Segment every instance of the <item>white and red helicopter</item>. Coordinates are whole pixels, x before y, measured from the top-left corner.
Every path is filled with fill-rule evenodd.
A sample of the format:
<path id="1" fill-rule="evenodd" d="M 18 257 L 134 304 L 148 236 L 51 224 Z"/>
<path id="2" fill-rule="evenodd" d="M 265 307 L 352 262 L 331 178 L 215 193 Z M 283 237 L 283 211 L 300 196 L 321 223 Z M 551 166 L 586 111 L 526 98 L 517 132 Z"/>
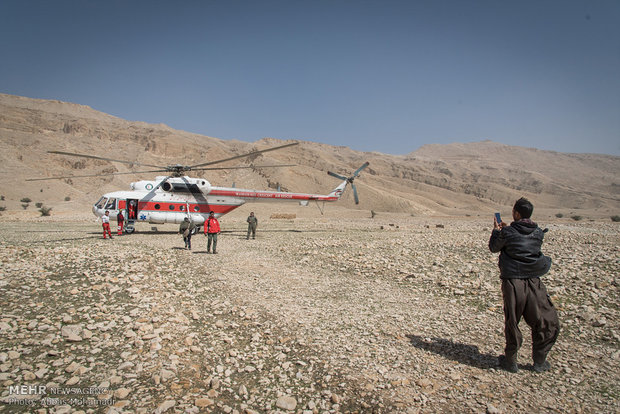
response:
<path id="1" fill-rule="evenodd" d="M 187 217 L 200 227 L 212 211 L 217 218 L 226 214 L 247 202 L 268 201 L 291 201 L 298 202 L 302 205 L 308 205 L 310 201 L 331 202 L 339 200 L 348 184 L 353 188 L 355 203 L 359 204 L 357 191 L 353 181 L 369 163 L 365 163 L 348 178 L 329 171 L 329 175 L 342 180 L 340 184 L 327 195 L 281 192 L 283 191 L 264 191 L 241 189 L 233 187 L 215 187 L 203 178 L 191 178 L 184 174 L 190 171 L 198 171 L 249 168 L 283 167 L 291 165 L 257 165 L 230 167 L 209 167 L 212 165 L 257 155 L 262 153 L 292 146 L 299 143 L 291 143 L 214 161 L 188 166 L 177 164 L 166 167 L 116 159 L 59 151 L 47 151 L 50 153 L 68 156 L 81 157 L 155 168 L 155 170 L 102 174 L 65 176 L 30 179 L 27 181 L 35 181 L 143 173 L 166 172 L 168 176 L 157 176 L 153 181 L 145 180 L 131 183 L 129 191 L 117 191 L 105 194 L 92 207 L 93 214 L 100 218 L 108 209 L 111 218 L 116 218 L 119 211 L 123 211 L 127 224 L 124 229 L 128 233 L 133 233 L 135 222 L 146 222 L 155 224 L 170 223 L 180 223 Z"/>

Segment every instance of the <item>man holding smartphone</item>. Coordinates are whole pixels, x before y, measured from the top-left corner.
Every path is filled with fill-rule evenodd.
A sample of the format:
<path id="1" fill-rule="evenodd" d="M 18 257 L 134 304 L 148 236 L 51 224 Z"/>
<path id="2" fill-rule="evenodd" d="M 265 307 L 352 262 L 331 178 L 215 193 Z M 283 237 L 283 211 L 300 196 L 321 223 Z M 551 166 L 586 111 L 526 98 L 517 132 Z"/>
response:
<path id="1" fill-rule="evenodd" d="M 506 344 L 504 354 L 499 359 L 501 367 L 510 372 L 518 372 L 517 353 L 522 344 L 522 335 L 518 325 L 522 316 L 532 331 L 532 354 L 534 371 L 541 372 L 549 370 L 550 365 L 545 358 L 557 339 L 560 327 L 557 313 L 540 278 L 550 270 L 551 259 L 543 254 L 541 250 L 545 231 L 541 229 L 531 219 L 533 205 L 523 197 L 515 202 L 512 213 L 514 221 L 509 225 L 502 221 L 498 222 L 497 215 L 494 219 L 494 226 L 489 242 L 489 250 L 494 253 L 500 252 L 499 264 L 504 306 Z"/>

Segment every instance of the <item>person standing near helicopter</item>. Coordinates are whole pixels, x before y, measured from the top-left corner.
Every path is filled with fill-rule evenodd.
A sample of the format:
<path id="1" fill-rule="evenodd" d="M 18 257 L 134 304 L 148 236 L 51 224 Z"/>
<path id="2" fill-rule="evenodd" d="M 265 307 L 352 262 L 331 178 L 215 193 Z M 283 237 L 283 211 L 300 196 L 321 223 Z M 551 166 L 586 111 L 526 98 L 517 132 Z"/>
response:
<path id="1" fill-rule="evenodd" d="M 185 248 L 191 251 L 191 238 L 196 226 L 188 217 L 185 217 L 183 222 L 180 225 L 179 229 L 179 233 L 183 235 L 183 239 L 185 243 Z"/>
<path id="2" fill-rule="evenodd" d="M 122 235 L 124 226 L 124 215 L 122 214 L 122 210 L 119 209 L 117 216 L 117 235 L 120 236 Z"/>
<path id="3" fill-rule="evenodd" d="M 250 236 L 251 233 L 254 240 L 256 235 L 256 230 L 258 221 L 255 215 L 254 216 L 254 212 L 250 212 L 250 214 L 246 221 L 248 222 L 248 229 L 246 239 L 249 240 Z"/>
<path id="4" fill-rule="evenodd" d="M 103 230 L 103 238 L 106 239 L 106 234 L 108 234 L 110 239 L 112 239 L 112 236 L 110 228 L 110 219 L 109 214 L 110 214 L 109 210 L 106 210 L 104 215 L 101 217 Z"/>
<path id="5" fill-rule="evenodd" d="M 218 221 L 214 215 L 214 211 L 210 211 L 209 217 L 205 222 L 204 230 L 205 234 L 208 238 L 207 247 L 207 253 L 210 253 L 211 249 L 211 245 L 213 244 L 213 254 L 217 254 L 216 248 L 217 244 L 217 237 L 220 232 L 220 226 Z"/>

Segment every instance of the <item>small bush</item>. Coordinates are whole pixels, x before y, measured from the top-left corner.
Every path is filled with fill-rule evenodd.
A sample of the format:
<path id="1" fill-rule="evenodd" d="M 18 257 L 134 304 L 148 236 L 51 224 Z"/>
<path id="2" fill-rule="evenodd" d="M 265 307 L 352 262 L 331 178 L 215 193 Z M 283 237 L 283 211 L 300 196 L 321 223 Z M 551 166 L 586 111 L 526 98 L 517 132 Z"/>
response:
<path id="1" fill-rule="evenodd" d="M 42 202 L 38 202 L 34 205 L 38 208 L 40 208 L 44 205 L 43 204 Z"/>
<path id="2" fill-rule="evenodd" d="M 64 199 L 64 201 L 68 201 L 67 202 L 71 200 L 72 199 L 68 196 L 67 195 Z"/>
<path id="3" fill-rule="evenodd" d="M 583 219 L 583 217 L 579 215 L 575 215 L 571 216 L 572 219 L 576 221 L 579 221 Z"/>
<path id="4" fill-rule="evenodd" d="M 613 215 L 615 216 L 611 216 L 611 220 L 614 222 L 620 222 L 620 216 L 618 215 Z"/>
<path id="5" fill-rule="evenodd" d="M 22 207 L 25 211 L 29 206 L 29 204 L 25 203 L 26 204 L 21 204 Z"/>
<path id="6" fill-rule="evenodd" d="M 4 195 L 0 195 L 0 200 L 3 201 L 5 200 L 5 196 Z"/>
<path id="7" fill-rule="evenodd" d="M 41 216 L 50 216 L 50 211 L 53 209 L 50 207 L 41 207 L 39 210 L 39 211 L 41 214 Z"/>
<path id="8" fill-rule="evenodd" d="M 376 212 L 373 210 L 370 211 L 371 215 L 371 218 L 374 218 L 376 216 Z"/>
<path id="9" fill-rule="evenodd" d="M 554 217 L 561 218 L 564 216 L 562 213 L 558 213 L 554 215 L 556 216 Z"/>
<path id="10" fill-rule="evenodd" d="M 22 198 L 20 201 L 23 203 L 30 203 L 32 200 L 30 198 L 24 197 L 26 198 Z"/>
<path id="11" fill-rule="evenodd" d="M 4 206 L 0 206 L 0 211 L 5 211 L 6 209 L 6 207 Z"/>

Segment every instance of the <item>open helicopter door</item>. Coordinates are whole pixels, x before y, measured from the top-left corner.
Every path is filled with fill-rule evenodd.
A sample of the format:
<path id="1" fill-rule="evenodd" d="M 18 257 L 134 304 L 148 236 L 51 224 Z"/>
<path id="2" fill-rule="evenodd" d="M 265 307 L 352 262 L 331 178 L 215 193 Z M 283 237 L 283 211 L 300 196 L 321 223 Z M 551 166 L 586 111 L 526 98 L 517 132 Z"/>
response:
<path id="1" fill-rule="evenodd" d="M 127 224 L 125 228 L 126 233 L 130 234 L 135 231 L 134 225 L 137 218 L 138 210 L 138 199 L 127 199 L 126 210 Z"/>

